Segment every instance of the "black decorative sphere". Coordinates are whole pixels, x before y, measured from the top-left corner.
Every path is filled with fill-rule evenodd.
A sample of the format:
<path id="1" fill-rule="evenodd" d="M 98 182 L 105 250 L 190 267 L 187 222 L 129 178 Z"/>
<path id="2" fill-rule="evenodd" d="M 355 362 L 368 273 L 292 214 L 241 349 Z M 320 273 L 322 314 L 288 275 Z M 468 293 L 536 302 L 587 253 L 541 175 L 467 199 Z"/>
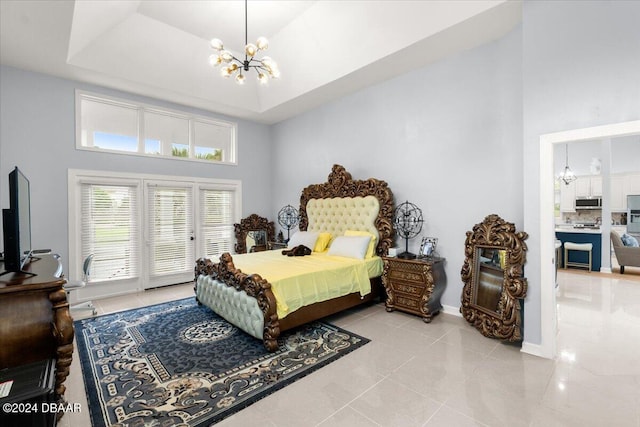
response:
<path id="1" fill-rule="evenodd" d="M 397 206 L 394 213 L 394 227 L 400 236 L 405 239 L 405 252 L 398 255 L 398 258 L 411 259 L 415 258 L 416 256 L 408 251 L 408 240 L 416 236 L 420 233 L 424 221 L 422 211 L 414 204 L 407 201 Z"/>
<path id="2" fill-rule="evenodd" d="M 400 236 L 404 238 L 412 238 L 416 236 L 420 233 L 424 221 L 421 209 L 412 203 L 406 202 L 401 204 L 396 207 L 394 215 L 394 227 Z"/>
<path id="3" fill-rule="evenodd" d="M 289 240 L 289 236 L 290 230 L 298 224 L 300 219 L 298 211 L 294 207 L 290 205 L 285 205 L 278 213 L 278 222 L 281 226 L 287 230 L 287 238 L 285 241 L 286 244 Z"/>
<path id="4" fill-rule="evenodd" d="M 299 221 L 299 213 L 294 207 L 290 205 L 285 205 L 278 213 L 278 223 L 285 229 L 289 230 L 297 225 Z"/>

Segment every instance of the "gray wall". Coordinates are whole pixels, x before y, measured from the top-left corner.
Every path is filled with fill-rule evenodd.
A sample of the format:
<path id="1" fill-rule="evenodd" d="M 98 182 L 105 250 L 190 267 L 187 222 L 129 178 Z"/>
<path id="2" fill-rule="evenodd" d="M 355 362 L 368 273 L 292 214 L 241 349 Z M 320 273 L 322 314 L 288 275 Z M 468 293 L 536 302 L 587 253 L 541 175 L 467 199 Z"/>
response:
<path id="1" fill-rule="evenodd" d="M 522 190 L 521 31 L 517 29 L 502 39 L 356 93 L 274 126 L 273 131 L 274 150 L 273 211 L 288 203 L 298 206 L 301 188 L 311 183 L 324 182 L 334 163 L 342 164 L 357 179 L 375 177 L 389 182 L 397 204 L 408 200 L 421 208 L 426 221 L 421 236 L 438 236 L 438 251 L 446 260 L 447 286 L 442 303 L 458 308 L 462 287 L 460 272 L 464 257 L 465 232 L 489 214 L 495 213 L 523 228 Z M 415 253 L 421 241 L 419 237 L 410 241 L 410 250 Z M 397 240 L 397 245 L 404 248 L 404 241 Z"/>
<path id="2" fill-rule="evenodd" d="M 540 239 L 539 231 L 540 209 L 539 139 L 542 134 L 622 122 L 640 119 L 640 6 L 640 2 L 626 1 L 526 1 L 523 10 L 523 71 L 524 75 L 523 98 L 524 124 L 524 210 L 525 228 L 530 234 L 528 241 L 529 252 L 526 270 L 529 282 L 525 320 L 525 342 L 541 343 L 540 312 L 540 286 L 553 286 L 551 278 L 541 278 Z"/>
<path id="3" fill-rule="evenodd" d="M 268 126 L 227 117 L 200 110 L 49 76 L 1 66 L 0 77 L 0 207 L 9 207 L 7 174 L 17 165 L 31 182 L 32 244 L 35 248 L 50 248 L 62 255 L 67 269 L 68 237 L 67 169 L 89 169 L 94 170 L 242 180 L 243 192 L 243 217 L 254 212 L 266 216 L 270 214 L 271 189 L 267 184 L 271 169 L 271 155 Z M 82 151 L 75 148 L 75 89 L 82 89 L 198 114 L 214 118 L 229 119 L 238 122 L 238 166 L 208 164 L 185 161 Z"/>

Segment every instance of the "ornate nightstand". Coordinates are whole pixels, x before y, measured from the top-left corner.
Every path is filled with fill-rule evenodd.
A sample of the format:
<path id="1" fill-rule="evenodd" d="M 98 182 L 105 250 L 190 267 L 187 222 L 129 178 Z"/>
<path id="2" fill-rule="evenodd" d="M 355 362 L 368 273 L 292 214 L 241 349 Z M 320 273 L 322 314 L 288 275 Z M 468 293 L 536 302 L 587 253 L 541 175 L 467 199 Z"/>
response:
<path id="1" fill-rule="evenodd" d="M 446 281 L 444 267 L 445 258 L 420 258 L 411 260 L 395 258 L 383 257 L 384 267 L 382 278 L 382 282 L 387 293 L 386 308 L 388 312 L 399 310 L 421 316 L 426 323 L 430 323 L 432 319 L 442 308 L 440 301 L 441 296 L 445 289 Z"/>

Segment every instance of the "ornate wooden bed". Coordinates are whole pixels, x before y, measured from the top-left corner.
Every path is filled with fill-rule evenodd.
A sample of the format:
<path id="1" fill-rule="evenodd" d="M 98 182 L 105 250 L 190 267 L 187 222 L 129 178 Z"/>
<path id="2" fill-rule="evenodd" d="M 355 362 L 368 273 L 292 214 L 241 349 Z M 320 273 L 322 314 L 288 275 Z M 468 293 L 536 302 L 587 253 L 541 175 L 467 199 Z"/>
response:
<path id="1" fill-rule="evenodd" d="M 275 351 L 278 347 L 277 340 L 281 332 L 376 299 L 381 291 L 380 277 L 371 278 L 371 292 L 364 296 L 357 292 L 302 307 L 279 319 L 276 308 L 276 299 L 271 289 L 271 284 L 258 274 L 247 274 L 235 268 L 232 256 L 228 253 L 223 253 L 218 264 L 203 258 L 196 260 L 195 273 L 195 289 L 197 303 L 206 305 L 223 317 L 246 332 L 263 340 L 265 347 L 270 351 Z M 326 183 L 310 185 L 303 190 L 300 199 L 300 220 L 299 227 L 300 231 L 335 232 L 340 229 L 340 225 L 335 223 L 328 224 L 326 218 L 319 220 L 308 215 L 309 202 L 317 203 L 317 199 L 345 199 L 375 197 L 379 206 L 378 213 L 373 222 L 378 234 L 376 255 L 385 256 L 393 243 L 394 234 L 393 225 L 394 204 L 393 195 L 386 182 L 372 178 L 365 180 L 353 180 L 350 173 L 339 165 L 334 165 Z M 204 286 L 212 282 L 220 289 L 214 300 L 202 301 L 205 290 Z M 222 299 L 241 300 L 230 308 Z M 248 309 L 248 314 L 242 313 L 246 306 L 256 306 Z M 335 218 L 329 221 L 340 221 Z"/>

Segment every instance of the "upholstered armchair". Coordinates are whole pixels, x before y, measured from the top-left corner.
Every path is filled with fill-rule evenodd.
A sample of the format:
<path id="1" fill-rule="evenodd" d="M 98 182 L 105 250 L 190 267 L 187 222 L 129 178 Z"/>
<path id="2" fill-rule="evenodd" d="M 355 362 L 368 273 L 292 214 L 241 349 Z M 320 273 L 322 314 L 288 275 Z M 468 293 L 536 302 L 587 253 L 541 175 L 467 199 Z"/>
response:
<path id="1" fill-rule="evenodd" d="M 612 242 L 616 258 L 620 267 L 621 274 L 624 274 L 624 270 L 625 266 L 640 267 L 640 247 L 633 247 L 624 245 L 621 238 L 617 232 L 611 230 L 611 242 Z"/>

